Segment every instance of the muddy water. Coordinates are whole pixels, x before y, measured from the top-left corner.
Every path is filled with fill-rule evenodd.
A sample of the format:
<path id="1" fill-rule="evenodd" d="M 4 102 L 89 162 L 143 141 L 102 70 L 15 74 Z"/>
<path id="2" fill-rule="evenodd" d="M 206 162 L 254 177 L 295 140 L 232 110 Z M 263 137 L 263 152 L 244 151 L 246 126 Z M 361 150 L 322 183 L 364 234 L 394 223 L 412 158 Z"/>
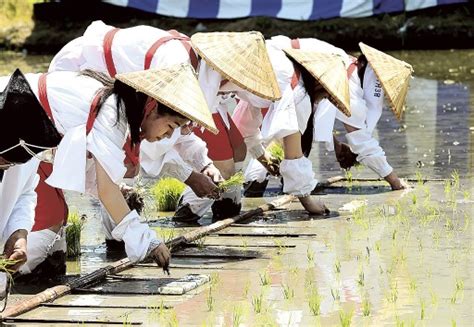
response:
<path id="1" fill-rule="evenodd" d="M 317 235 L 302 237 L 268 237 L 230 236 L 208 237 L 205 242 L 213 245 L 226 244 L 262 251 L 264 256 L 258 259 L 237 261 L 207 271 L 218 273 L 219 279 L 209 294 L 209 288 L 175 307 L 174 312 L 181 325 L 230 325 L 238 320 L 245 326 L 265 325 L 314 326 L 340 325 L 344 316 L 350 317 L 354 325 L 380 326 L 385 324 L 397 326 L 470 326 L 474 317 L 473 306 L 472 255 L 473 238 L 472 217 L 474 212 L 473 183 L 474 91 L 474 51 L 458 51 L 400 52 L 395 54 L 414 65 L 415 72 L 408 98 L 407 110 L 402 122 L 397 122 L 388 109 L 384 111 L 376 132 L 392 165 L 402 177 L 449 178 L 455 169 L 460 175 L 460 186 L 432 182 L 416 186 L 412 192 L 388 192 L 382 184 L 348 183 L 326 190 L 327 195 L 319 196 L 336 214 L 326 220 L 308 216 L 303 211 L 281 212 L 253 222 L 257 227 L 248 229 L 256 232 L 262 228 L 279 228 L 289 233 L 304 228 L 305 233 Z M 97 212 L 97 201 L 75 194 L 67 194 L 71 205 L 89 216 L 83 234 L 83 255 L 80 260 L 69 263 L 68 272 L 73 273 L 90 271 L 105 264 L 107 259 Z M 4 75 L 19 65 L 25 72 L 44 71 L 50 58 L 0 53 L 0 70 Z M 320 144 L 312 154 L 313 166 L 321 179 L 342 173 L 334 163 L 333 155 Z M 352 172 L 354 177 L 376 177 L 368 169 L 357 169 Z M 176 260 L 179 264 L 186 265 L 206 262 L 181 258 Z M 253 207 L 263 200 L 245 199 L 245 207 Z M 213 311 L 208 310 L 209 297 L 215 300 Z M 302 209 L 295 203 L 292 209 Z M 267 246 L 264 251 L 259 245 Z"/>

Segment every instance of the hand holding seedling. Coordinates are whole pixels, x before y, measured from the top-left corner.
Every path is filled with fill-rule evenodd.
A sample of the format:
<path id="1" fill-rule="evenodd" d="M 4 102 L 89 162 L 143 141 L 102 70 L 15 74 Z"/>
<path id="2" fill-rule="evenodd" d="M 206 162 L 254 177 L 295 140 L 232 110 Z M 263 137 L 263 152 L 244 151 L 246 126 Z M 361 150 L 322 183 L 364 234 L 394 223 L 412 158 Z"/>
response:
<path id="1" fill-rule="evenodd" d="M 27 231 L 23 229 L 19 229 L 12 234 L 8 239 L 5 244 L 4 251 L 4 256 L 9 260 L 11 260 L 10 265 L 6 268 L 13 272 L 17 271 L 20 266 L 26 262 L 27 258 Z"/>
<path id="2" fill-rule="evenodd" d="M 216 185 L 210 177 L 202 173 L 198 173 L 193 171 L 185 182 L 194 192 L 198 197 L 202 197 L 217 198 L 219 195 L 218 189 Z"/>
<path id="3" fill-rule="evenodd" d="M 229 191 L 229 189 L 235 186 L 242 186 L 245 180 L 244 176 L 242 172 L 237 172 L 237 173 L 233 175 L 226 180 L 225 180 L 218 184 L 218 189 L 220 193 L 223 193 Z"/>

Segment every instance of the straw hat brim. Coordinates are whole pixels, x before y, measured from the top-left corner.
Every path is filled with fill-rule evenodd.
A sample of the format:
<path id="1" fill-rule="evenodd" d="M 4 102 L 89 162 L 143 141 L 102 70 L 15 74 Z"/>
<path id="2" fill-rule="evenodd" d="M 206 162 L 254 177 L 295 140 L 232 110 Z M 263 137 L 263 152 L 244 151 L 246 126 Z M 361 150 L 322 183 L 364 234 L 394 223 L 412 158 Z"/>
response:
<path id="1" fill-rule="evenodd" d="M 196 78 L 193 68 L 188 64 L 180 64 L 165 69 L 140 71 L 130 73 L 118 74 L 114 77 L 137 91 L 141 92 L 151 97 L 175 111 L 202 126 L 214 134 L 219 133 L 208 107 L 203 93 Z"/>
<path id="2" fill-rule="evenodd" d="M 343 61 L 341 57 L 335 54 L 326 53 L 288 48 L 290 49 L 282 49 L 285 53 L 296 61 L 301 65 L 321 84 L 330 96 L 330 101 L 343 113 L 349 117 L 351 116 L 350 107 L 350 99 L 349 86 L 346 69 Z"/>
<path id="3" fill-rule="evenodd" d="M 359 45 L 362 52 L 366 57 L 380 82 L 390 106 L 395 116 L 400 120 L 405 109 L 405 103 L 409 85 L 409 81 L 413 72 L 413 69 L 411 65 L 405 62 L 395 58 L 387 54 L 360 42 Z"/>
<path id="4" fill-rule="evenodd" d="M 228 32 L 196 33 L 190 38 L 194 48 L 198 53 L 206 62 L 210 66 L 224 77 L 240 87 L 262 98 L 274 101 L 281 99 L 281 92 L 266 48 L 265 41 L 261 33 L 253 31 L 251 32 Z"/>

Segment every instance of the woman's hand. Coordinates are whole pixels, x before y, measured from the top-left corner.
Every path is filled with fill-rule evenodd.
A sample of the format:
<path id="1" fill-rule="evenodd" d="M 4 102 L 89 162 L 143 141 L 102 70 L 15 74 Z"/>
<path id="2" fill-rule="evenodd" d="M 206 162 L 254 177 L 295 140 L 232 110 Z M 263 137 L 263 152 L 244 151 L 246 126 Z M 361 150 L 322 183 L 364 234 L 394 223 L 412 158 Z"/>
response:
<path id="1" fill-rule="evenodd" d="M 15 272 L 27 261 L 27 236 L 28 232 L 23 229 L 19 229 L 12 234 L 8 239 L 5 244 L 4 249 L 4 255 L 7 259 L 12 260 L 16 262 L 13 266 L 9 266 L 8 269 Z"/>
<path id="2" fill-rule="evenodd" d="M 280 176 L 279 168 L 280 162 L 277 158 L 273 157 L 268 151 L 265 151 L 264 155 L 263 155 L 256 159 L 264 166 L 270 175 L 275 176 Z"/>
<path id="3" fill-rule="evenodd" d="M 159 245 L 150 252 L 149 257 L 155 261 L 159 267 L 163 267 L 164 270 L 167 270 L 170 262 L 171 254 L 168 248 L 164 243 L 160 243 Z"/>
<path id="4" fill-rule="evenodd" d="M 198 197 L 202 197 L 217 198 L 219 197 L 219 192 L 217 186 L 211 178 L 202 173 L 198 173 L 193 171 L 185 182 L 193 191 Z"/>

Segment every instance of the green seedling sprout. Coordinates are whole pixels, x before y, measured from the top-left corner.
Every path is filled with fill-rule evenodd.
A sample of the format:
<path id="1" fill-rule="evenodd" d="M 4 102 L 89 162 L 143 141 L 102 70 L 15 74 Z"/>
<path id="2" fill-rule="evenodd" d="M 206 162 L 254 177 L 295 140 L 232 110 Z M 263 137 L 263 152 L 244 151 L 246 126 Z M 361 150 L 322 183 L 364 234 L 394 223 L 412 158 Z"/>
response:
<path id="1" fill-rule="evenodd" d="M 215 300 L 213 296 L 212 285 L 209 289 L 206 299 L 207 308 L 209 312 L 212 312 L 214 310 Z"/>
<path id="2" fill-rule="evenodd" d="M 241 325 L 243 314 L 243 309 L 241 305 L 237 305 L 233 307 L 232 316 L 232 325 L 233 327 L 237 327 Z"/>
<path id="3" fill-rule="evenodd" d="M 154 197 L 157 209 L 160 211 L 172 211 L 176 210 L 178 203 L 179 199 L 185 188 L 185 184 L 178 180 L 173 178 L 162 178 L 152 187 L 151 191 Z"/>
<path id="4" fill-rule="evenodd" d="M 219 182 L 218 188 L 221 193 L 226 192 L 230 189 L 237 186 L 241 186 L 245 182 L 245 178 L 243 172 L 237 172 L 237 173 L 233 175 L 226 180 L 220 183 Z"/>
<path id="5" fill-rule="evenodd" d="M 284 157 L 284 150 L 281 144 L 277 142 L 272 142 L 267 148 L 267 149 L 273 158 L 274 158 L 279 162 L 283 161 Z"/>
<path id="6" fill-rule="evenodd" d="M 366 317 L 370 316 L 371 312 L 371 305 L 367 297 L 363 300 L 362 305 L 362 313 L 364 317 Z"/>
<path id="7" fill-rule="evenodd" d="M 308 303 L 311 313 L 315 316 L 319 316 L 320 314 L 321 304 L 321 300 L 322 300 L 317 288 L 313 286 L 310 289 L 308 297 Z"/>
<path id="8" fill-rule="evenodd" d="M 258 295 L 256 295 L 252 297 L 252 306 L 255 313 L 260 314 L 262 310 L 263 298 L 263 294 L 261 293 Z"/>
<path id="9" fill-rule="evenodd" d="M 289 286 L 291 285 L 285 284 L 281 284 L 284 297 L 286 300 L 290 300 L 294 298 L 295 294 L 294 289 Z"/>
<path id="10" fill-rule="evenodd" d="M 307 258 L 308 262 L 308 263 L 312 264 L 314 261 L 314 255 L 315 255 L 313 250 L 311 249 L 309 245 L 308 245 L 306 253 Z"/>
<path id="11" fill-rule="evenodd" d="M 425 316 L 425 314 L 426 304 L 424 300 L 422 300 L 424 299 L 420 300 L 420 320 L 424 320 Z"/>
<path id="12" fill-rule="evenodd" d="M 67 256 L 69 258 L 77 258 L 81 253 L 81 233 L 83 229 L 84 225 L 84 219 L 75 211 L 68 214 L 68 220 L 66 230 Z"/>
<path id="13" fill-rule="evenodd" d="M 353 310 L 346 312 L 344 310 L 340 310 L 339 315 L 341 327 L 347 327 L 351 326 L 351 324 L 353 316 Z"/>
<path id="14" fill-rule="evenodd" d="M 260 273 L 259 272 L 260 281 L 262 286 L 266 286 L 270 284 L 270 277 L 268 271 L 267 272 L 266 270 Z"/>

